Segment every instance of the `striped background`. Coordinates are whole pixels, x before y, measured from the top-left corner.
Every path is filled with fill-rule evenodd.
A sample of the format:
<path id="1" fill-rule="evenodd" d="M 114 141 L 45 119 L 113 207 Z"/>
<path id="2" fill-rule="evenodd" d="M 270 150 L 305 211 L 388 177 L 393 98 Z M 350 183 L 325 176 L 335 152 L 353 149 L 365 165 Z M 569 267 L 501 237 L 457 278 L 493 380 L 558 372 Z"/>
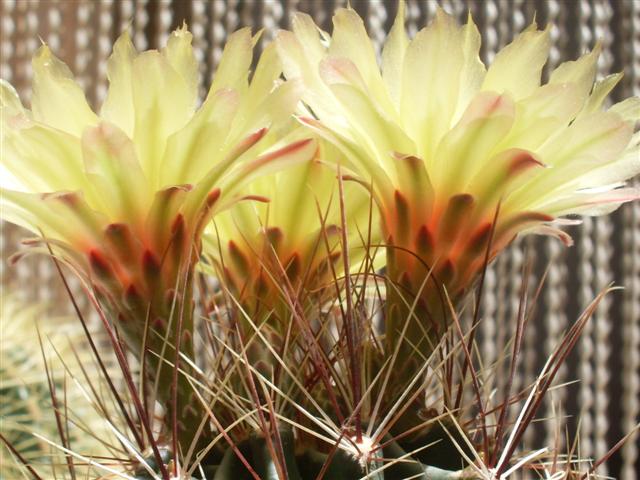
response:
<path id="1" fill-rule="evenodd" d="M 512 335 L 523 263 L 532 261 L 534 283 L 550 262 L 550 269 L 535 321 L 525 340 L 525 349 L 517 382 L 521 386 L 530 383 L 564 330 L 598 291 L 612 282 L 626 287 L 605 299 L 566 368 L 561 373 L 561 382 L 580 381 L 554 391 L 550 399 L 556 404 L 562 403 L 572 434 L 579 428 L 582 456 L 600 456 L 640 419 L 640 202 L 626 206 L 607 218 L 586 219 L 581 226 L 570 228 L 576 245 L 568 250 L 555 241 L 535 237 L 518 242 L 492 266 L 488 274 L 480 348 L 486 364 L 494 360 Z M 325 30 L 331 29 L 331 12 L 346 0 L 0 0 L 0 75 L 17 87 L 25 103 L 29 104 L 30 57 L 43 39 L 70 66 L 85 89 L 91 102 L 98 105 L 106 94 L 106 60 L 116 36 L 129 27 L 138 50 L 162 46 L 169 32 L 185 20 L 193 33 L 196 51 L 201 64 L 201 84 L 204 92 L 215 69 L 228 33 L 244 25 L 266 29 L 262 39 L 267 42 L 278 28 L 288 28 L 291 11 L 308 11 Z M 612 96 L 617 100 L 640 92 L 640 0 L 407 0 L 409 30 L 414 32 L 433 17 L 438 3 L 464 21 L 469 10 L 479 25 L 483 38 L 482 57 L 487 62 L 535 17 L 539 25 L 551 24 L 552 48 L 549 67 L 578 56 L 601 38 L 604 46 L 598 75 L 625 70 L 625 77 Z M 33 257 L 10 267 L 5 260 L 18 249 L 23 232 L 4 224 L 1 233 L 2 264 L 0 265 L 1 285 L 27 301 L 45 301 L 55 305 L 66 305 L 50 261 Z M 396 13 L 396 0 L 352 0 L 351 5 L 363 16 L 376 46 L 380 47 Z M 640 478 L 640 442 L 636 439 L 610 460 L 600 473 L 627 480 Z M 551 419 L 541 421 L 524 441 L 534 447 L 552 439 L 556 423 Z M 544 416 L 553 416 L 551 401 Z"/>

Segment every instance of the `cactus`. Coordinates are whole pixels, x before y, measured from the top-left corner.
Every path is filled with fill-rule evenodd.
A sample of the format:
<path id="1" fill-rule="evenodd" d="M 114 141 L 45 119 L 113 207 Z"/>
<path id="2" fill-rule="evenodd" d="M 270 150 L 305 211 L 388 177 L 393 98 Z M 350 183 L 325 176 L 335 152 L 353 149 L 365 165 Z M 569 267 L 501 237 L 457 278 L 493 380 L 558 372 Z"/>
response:
<path id="1" fill-rule="evenodd" d="M 68 443 L 77 451 L 88 457 L 105 455 L 106 451 L 101 441 L 108 442 L 110 437 L 101 419 L 95 417 L 91 408 L 86 402 L 81 391 L 73 385 L 73 376 L 80 378 L 80 370 L 75 363 L 70 343 L 75 343 L 79 361 L 87 361 L 87 353 L 81 346 L 83 334 L 79 324 L 68 318 L 48 317 L 43 306 L 25 306 L 14 298 L 2 294 L 0 317 L 0 432 L 3 436 L 2 451 L 3 460 L 0 464 L 0 478 L 8 480 L 18 478 L 28 472 L 23 460 L 44 478 L 53 478 L 58 471 L 56 478 L 65 478 L 68 473 L 62 466 L 66 460 L 61 451 L 49 442 L 60 444 L 59 424 L 53 409 L 51 389 L 56 395 L 63 425 Z M 76 467 L 77 474 L 96 474 L 91 467 L 84 465 Z M 46 371 L 43 367 L 43 355 L 47 362 Z M 94 432 L 89 434 L 80 428 Z M 45 355 L 42 351 L 53 352 Z M 39 335 L 43 343 L 39 343 Z"/>
<path id="2" fill-rule="evenodd" d="M 81 310 L 77 310 L 86 336 L 78 340 L 98 368 L 76 376 L 66 361 L 81 347 L 58 352 L 64 364 L 62 376 L 47 363 L 45 376 L 28 376 L 40 346 L 21 337 L 2 336 L 3 415 L 10 418 L 4 446 L 24 465 L 6 473 L 65 465 L 73 478 L 76 458 L 93 475 L 155 480 L 328 479 L 496 479 L 526 467 L 570 477 L 579 461 L 551 446 L 519 456 L 517 450 L 555 376 L 605 292 L 599 295 L 563 338 L 533 385 L 524 392 L 510 392 L 523 333 L 531 315 L 525 286 L 513 345 L 507 389 L 493 396 L 495 372 L 478 358 L 473 333 L 481 320 L 477 304 L 471 326 L 459 317 L 487 266 L 517 235 L 535 231 L 571 240 L 551 222 L 571 213 L 602 213 L 639 196 L 637 190 L 617 187 L 638 170 L 637 100 L 602 110 L 601 104 L 611 84 L 592 86 L 598 50 L 555 70 L 546 86 L 539 81 L 549 45 L 548 30 L 527 29 L 486 68 L 479 59 L 480 38 L 472 19 L 462 28 L 441 9 L 433 23 L 410 41 L 405 32 L 402 2 L 379 66 L 361 19 L 352 9 L 337 10 L 333 35 L 320 31 L 306 15 L 295 15 L 293 28 L 264 49 L 252 75 L 249 71 L 257 38 L 246 28 L 230 36 L 207 98 L 198 108 L 197 63 L 186 26 L 174 31 L 163 50 L 137 53 L 126 33 L 116 42 L 109 66 L 110 91 L 99 115 L 91 110 L 67 68 L 44 45 L 35 56 L 33 112 L 23 107 L 13 87 L 1 81 L 3 160 L 27 191 L 1 190 L 2 215 L 41 237 L 25 241 L 31 252 L 47 253 L 78 276 L 100 321 L 100 334 L 89 330 Z M 83 412 L 66 393 L 70 376 L 91 405 L 100 426 L 67 431 L 68 411 Z M 12 336 L 24 334 L 15 309 L 2 317 Z M 102 449 L 83 444 L 95 431 L 106 454 L 93 458 Z M 34 440 L 27 434 L 37 429 L 51 430 Z M 112 354 L 108 368 L 102 361 L 101 350 Z M 512 405 L 522 408 L 513 423 Z M 584 159 L 604 157 L 597 165 Z"/>
<path id="3" fill-rule="evenodd" d="M 33 312 L 17 309 L 4 299 L 1 324 L 2 330 L 2 342 L 0 348 L 0 422 L 2 433 L 28 462 L 46 463 L 51 453 L 49 445 L 33 436 L 32 432 L 37 431 L 56 432 L 54 419 L 51 414 L 49 390 L 46 379 L 40 367 L 41 357 L 37 342 L 33 343 L 33 336 L 25 335 L 25 329 L 30 327 L 33 334 Z M 0 478 L 6 479 L 17 478 L 23 470 L 18 462 L 14 462 L 9 451 L 5 450 L 2 455 L 4 459 L 0 468 Z"/>

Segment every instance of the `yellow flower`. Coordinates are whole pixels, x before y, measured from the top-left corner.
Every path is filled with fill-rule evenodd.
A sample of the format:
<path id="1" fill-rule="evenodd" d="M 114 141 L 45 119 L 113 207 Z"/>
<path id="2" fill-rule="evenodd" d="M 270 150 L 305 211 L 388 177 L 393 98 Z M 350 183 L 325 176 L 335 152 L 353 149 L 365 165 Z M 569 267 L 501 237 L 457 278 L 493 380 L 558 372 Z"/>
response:
<path id="1" fill-rule="evenodd" d="M 296 15 L 292 32 L 280 32 L 277 43 L 286 77 L 304 82 L 303 99 L 310 111 L 302 121 L 341 148 L 355 174 L 368 184 L 371 180 L 388 246 L 387 340 L 395 344 L 415 298 L 419 321 L 409 326 L 406 336 L 415 346 L 437 339 L 447 325 L 446 303 L 440 287 L 444 286 L 454 302 L 460 299 L 481 270 L 488 248 L 490 260 L 520 233 L 535 232 L 556 235 L 569 242 L 553 221 L 568 214 L 596 215 L 609 212 L 622 203 L 639 198 L 637 189 L 623 188 L 624 181 L 640 171 L 639 135 L 634 133 L 634 123 L 640 118 L 640 100 L 634 97 L 605 110 L 603 102 L 622 75 L 612 75 L 594 84 L 599 47 L 575 61 L 564 63 L 554 70 L 546 84 L 541 84 L 541 74 L 550 49 L 549 32 L 532 25 L 499 53 L 487 69 L 479 58 L 480 35 L 472 20 L 460 28 L 451 16 L 439 9 L 434 22 L 409 40 L 404 27 L 403 2 L 382 53 L 380 67 L 362 21 L 352 9 L 341 9 L 335 14 L 333 35 L 319 31 L 307 15 Z M 423 285 L 432 268 L 432 279 Z"/>
<path id="2" fill-rule="evenodd" d="M 342 200 L 335 165 L 340 154 L 330 143 L 322 142 L 315 158 L 273 174 L 262 176 L 247 186 L 247 193 L 263 202 L 239 202 L 228 211 L 217 216 L 205 237 L 204 253 L 210 256 L 214 274 L 224 280 L 225 286 L 242 306 L 245 313 L 257 324 L 268 318 L 269 327 L 275 330 L 274 341 L 284 339 L 291 316 L 293 300 L 312 317 L 318 313 L 318 309 L 335 300 L 336 284 L 344 275 L 342 216 L 345 222 L 350 264 L 354 271 L 361 269 L 366 250 L 364 246 L 370 239 L 369 217 L 371 198 L 365 190 L 350 182 L 343 183 Z M 306 129 L 298 128 L 298 135 L 304 134 Z"/>
<path id="3" fill-rule="evenodd" d="M 159 368 L 157 355 L 174 360 L 176 344 L 184 355 L 192 356 L 192 272 L 200 251 L 200 235 L 211 217 L 242 197 L 240 188 L 261 172 L 313 157 L 317 148 L 314 140 L 304 139 L 286 146 L 286 139 L 276 142 L 273 130 L 290 117 L 298 99 L 299 85 L 279 82 L 281 67 L 273 46 L 266 48 L 249 83 L 249 73 L 255 40 L 246 28 L 230 36 L 217 72 L 205 101 L 198 107 L 198 67 L 191 45 L 192 35 L 183 27 L 172 34 L 163 50 L 136 52 L 127 33 L 120 37 L 108 62 L 109 91 L 99 115 L 92 111 L 68 68 L 43 45 L 33 59 L 34 77 L 32 111 L 24 109 L 14 89 L 4 81 L 0 84 L 2 116 L 2 164 L 19 182 L 22 191 L 2 189 L 3 217 L 44 237 L 41 242 L 85 277 L 135 353 L 140 353 L 146 333 L 151 372 L 161 378 L 160 396 L 168 395 L 172 368 Z"/>

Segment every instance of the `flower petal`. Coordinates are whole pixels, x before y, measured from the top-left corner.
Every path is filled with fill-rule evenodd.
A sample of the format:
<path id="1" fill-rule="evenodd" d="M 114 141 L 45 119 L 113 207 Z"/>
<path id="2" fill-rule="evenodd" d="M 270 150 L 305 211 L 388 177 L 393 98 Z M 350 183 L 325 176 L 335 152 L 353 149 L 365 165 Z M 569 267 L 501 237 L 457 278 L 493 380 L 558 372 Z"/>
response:
<path id="1" fill-rule="evenodd" d="M 120 127 L 131 139 L 133 135 L 135 118 L 133 98 L 132 67 L 133 59 L 138 55 L 126 30 L 117 40 L 113 47 L 113 51 L 107 62 L 107 74 L 109 81 L 109 88 L 107 97 L 101 108 L 101 117 Z"/>
<path id="2" fill-rule="evenodd" d="M 547 143 L 537 152 L 540 159 L 551 168 L 545 170 L 540 175 L 523 185 L 508 198 L 507 204 L 509 208 L 545 211 L 541 206 L 552 204 L 554 198 L 561 199 L 584 187 L 583 180 L 597 170 L 614 162 L 623 154 L 632 137 L 633 131 L 629 124 L 621 120 L 617 114 L 598 112 L 576 120 L 567 128 Z"/>
<path id="3" fill-rule="evenodd" d="M 462 29 L 461 33 L 463 41 L 463 55 L 464 59 L 460 79 L 460 89 L 458 103 L 458 107 L 453 119 L 454 124 L 458 120 L 472 99 L 481 88 L 486 73 L 486 69 L 479 55 L 481 43 L 481 37 L 477 27 L 469 14 L 467 23 Z"/>
<path id="4" fill-rule="evenodd" d="M 438 147 L 429 170 L 436 189 L 442 189 L 446 192 L 458 192 L 465 188 L 468 180 L 478 172 L 488 167 L 494 149 L 507 134 L 513 124 L 515 113 L 515 106 L 512 100 L 507 96 L 484 92 L 476 97 L 456 126 L 447 133 Z"/>
<path id="5" fill-rule="evenodd" d="M 574 90 L 578 97 L 584 101 L 591 91 L 597 70 L 597 62 L 602 49 L 601 45 L 598 43 L 594 49 L 577 60 L 565 62 L 560 65 L 550 74 L 549 84 L 558 84 L 569 83 Z"/>
<path id="6" fill-rule="evenodd" d="M 578 91 L 570 84 L 563 83 L 561 84 L 545 85 L 541 87 L 533 94 L 517 104 L 516 117 L 513 127 L 508 136 L 501 144 L 501 148 L 522 148 L 532 150 L 538 149 L 551 138 L 566 128 L 583 106 L 584 98 L 580 97 Z"/>
<path id="7" fill-rule="evenodd" d="M 222 88 L 229 88 L 238 90 L 242 92 L 248 87 L 248 73 L 253 57 L 253 41 L 250 27 L 245 27 L 235 32 L 230 35 L 224 48 L 222 56 L 210 89 L 210 94 Z"/>
<path id="8" fill-rule="evenodd" d="M 131 140 L 115 125 L 104 122 L 95 127 L 85 130 L 82 139 L 82 152 L 87 176 L 90 180 L 92 188 L 96 193 L 96 197 L 107 203 L 102 205 L 101 211 L 112 212 L 111 221 L 126 221 L 138 226 L 144 218 L 143 212 L 148 208 L 147 201 L 149 194 L 147 190 L 147 182 L 136 158 L 135 148 Z"/>
<path id="9" fill-rule="evenodd" d="M 45 126 L 41 124 L 29 122 L 25 125 L 19 125 L 17 129 L 3 124 L 2 163 L 25 187 L 32 191 L 41 192 L 50 192 L 62 190 L 82 190 L 87 186 L 78 139 L 68 133 Z"/>
<path id="10" fill-rule="evenodd" d="M 482 86 L 482 90 L 493 91 L 500 93 L 507 92 L 511 94 L 515 100 L 519 100 L 532 94 L 540 84 L 542 69 L 548 58 L 550 47 L 549 27 L 542 31 L 538 31 L 534 23 L 516 38 L 512 43 L 508 45 L 497 54 L 488 70 Z"/>
<path id="11" fill-rule="evenodd" d="M 233 146 L 228 144 L 227 137 L 237 111 L 239 100 L 237 92 L 227 89 L 219 89 L 214 94 L 210 94 L 203 105 L 190 122 L 168 139 L 163 161 L 163 166 L 160 173 L 162 185 L 194 183 L 200 179 L 217 163 L 222 159 L 226 150 Z"/>
<path id="12" fill-rule="evenodd" d="M 155 51 L 146 51 L 135 58 L 132 67 L 133 96 L 135 119 L 133 138 L 138 158 L 153 190 L 160 188 L 160 167 L 166 145 L 166 139 L 186 125 L 195 111 L 195 97 L 193 88 L 170 64 L 163 54 Z"/>
<path id="13" fill-rule="evenodd" d="M 339 8 L 333 18 L 334 30 L 328 52 L 330 56 L 346 58 L 354 63 L 372 96 L 387 113 L 393 111 L 387 89 L 383 83 L 379 67 L 377 63 L 375 51 L 367 33 L 362 20 L 354 10 Z"/>
<path id="14" fill-rule="evenodd" d="M 392 28 L 383 49 L 382 56 L 382 74 L 390 95 L 395 105 L 399 106 L 401 97 L 403 67 L 406 50 L 409 44 L 409 40 L 405 30 L 405 2 L 402 0 L 398 3 L 398 11 Z"/>
<path id="15" fill-rule="evenodd" d="M 623 77 L 622 73 L 609 75 L 594 85 L 592 92 L 584 106 L 584 107 L 579 116 L 584 116 L 594 112 L 600 110 L 606 98 Z"/>
<path id="16" fill-rule="evenodd" d="M 194 104 L 198 93 L 198 65 L 191 45 L 193 38 L 192 34 L 188 31 L 185 23 L 182 27 L 172 32 L 168 39 L 166 47 L 163 50 L 163 54 L 171 66 L 183 79 L 187 87 L 192 92 Z"/>
<path id="17" fill-rule="evenodd" d="M 0 111 L 2 116 L 3 128 L 4 130 L 4 122 L 7 122 L 10 118 L 24 116 L 28 113 L 23 106 L 14 87 L 4 80 L 0 78 Z"/>
<path id="18" fill-rule="evenodd" d="M 52 54 L 48 46 L 44 45 L 37 52 L 32 61 L 33 69 L 33 87 L 32 108 L 35 120 L 51 125 L 67 133 L 79 137 L 86 126 L 97 123 L 97 117 L 88 104 L 81 88 L 74 80 L 72 73 L 66 65 Z"/>
<path id="19" fill-rule="evenodd" d="M 634 122 L 634 123 L 640 121 L 640 97 L 632 97 L 627 99 L 612 106 L 608 111 L 616 113 L 625 121 Z"/>
<path id="20" fill-rule="evenodd" d="M 402 123 L 407 133 L 417 144 L 417 154 L 428 162 L 432 160 L 435 148 L 450 126 L 454 115 L 457 109 L 460 90 L 460 80 L 465 60 L 463 49 L 464 44 L 461 30 L 456 24 L 453 18 L 439 8 L 433 24 L 418 33 L 407 49 L 404 61 L 401 108 Z"/>

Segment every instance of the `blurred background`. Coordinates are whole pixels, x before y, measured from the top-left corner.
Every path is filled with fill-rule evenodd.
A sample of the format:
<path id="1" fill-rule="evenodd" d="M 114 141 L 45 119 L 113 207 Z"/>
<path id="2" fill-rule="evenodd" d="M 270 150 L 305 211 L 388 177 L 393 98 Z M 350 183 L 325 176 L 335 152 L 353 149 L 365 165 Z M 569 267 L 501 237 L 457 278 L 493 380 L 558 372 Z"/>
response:
<path id="1" fill-rule="evenodd" d="M 557 405 L 562 405 L 561 415 L 567 415 L 567 435 L 571 439 L 579 435 L 582 457 L 600 457 L 640 420 L 640 201 L 603 218 L 585 219 L 582 224 L 568 229 L 576 244 L 568 249 L 555 240 L 538 237 L 517 241 L 488 271 L 480 336 L 480 352 L 486 365 L 496 360 L 513 334 L 524 265 L 532 263 L 530 283 L 535 286 L 548 266 L 548 273 L 539 302 L 535 320 L 527 334 L 516 387 L 530 384 L 565 330 L 599 291 L 612 283 L 626 287 L 607 296 L 560 376 L 560 386 L 553 391 L 535 429 L 530 429 L 524 443 L 535 447 L 551 441 L 556 434 Z M 71 67 L 92 105 L 98 107 L 106 93 L 106 62 L 115 38 L 128 28 L 138 49 L 162 47 L 170 31 L 186 21 L 194 36 L 194 43 L 200 66 L 202 93 L 206 92 L 228 34 L 243 25 L 265 30 L 261 42 L 268 42 L 279 28 L 288 28 L 290 16 L 295 10 L 309 13 L 326 30 L 331 30 L 331 15 L 335 8 L 347 5 L 345 0 L 0 0 L 0 76 L 14 85 L 26 105 L 30 105 L 30 58 L 43 40 Z M 640 94 L 640 0 L 407 0 L 408 28 L 413 33 L 430 21 L 439 5 L 465 22 L 469 11 L 478 24 L 483 38 L 482 55 L 485 63 L 535 18 L 539 26 L 551 24 L 552 48 L 547 70 L 588 50 L 600 39 L 603 45 L 598 77 L 624 70 L 624 78 L 613 93 L 612 101 Z M 25 233 L 10 225 L 2 223 L 0 239 L 2 262 L 0 266 L 1 286 L 26 303 L 45 302 L 54 314 L 69 312 L 71 307 L 50 260 L 39 257 L 27 258 L 12 266 L 6 259 L 16 252 Z M 351 0 L 351 5 L 364 19 L 376 47 L 380 48 L 396 14 L 396 0 Z M 640 442 L 637 437 L 609 460 L 599 473 L 626 480 L 640 479 Z"/>

